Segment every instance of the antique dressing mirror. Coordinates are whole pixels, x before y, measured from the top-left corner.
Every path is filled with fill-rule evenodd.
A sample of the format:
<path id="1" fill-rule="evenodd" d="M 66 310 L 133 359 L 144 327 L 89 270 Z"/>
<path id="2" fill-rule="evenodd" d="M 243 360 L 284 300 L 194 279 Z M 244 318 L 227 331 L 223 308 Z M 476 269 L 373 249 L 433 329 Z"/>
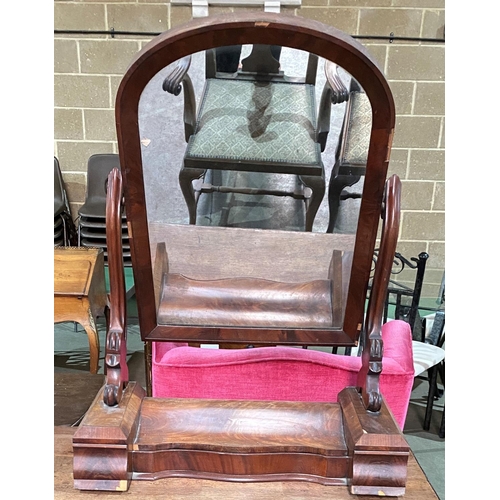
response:
<path id="1" fill-rule="evenodd" d="M 305 480 L 331 485 L 349 485 L 352 493 L 398 495 L 404 493 L 409 449 L 395 419 L 396 411 L 386 405 L 378 383 L 383 371 L 382 312 L 399 226 L 400 179 L 386 179 L 395 119 L 394 102 L 385 77 L 364 47 L 339 30 L 303 18 L 265 13 L 247 13 L 194 20 L 154 38 L 132 61 L 119 87 L 116 102 L 116 119 L 121 169 L 110 176 L 108 200 L 110 228 L 120 215 L 122 188 L 128 223 L 141 336 L 148 346 L 148 392 L 128 379 L 123 346 L 126 342 L 119 242 L 109 230 L 110 262 L 112 318 L 106 353 L 107 382 L 73 439 L 75 488 L 127 490 L 130 480 L 182 476 L 240 481 Z M 287 363 L 314 364 L 317 356 L 334 354 L 308 352 L 313 347 L 357 346 L 361 339 L 364 355 L 351 363 L 359 363 L 352 384 L 337 389 L 338 399 L 274 399 L 214 397 L 163 395 L 161 387 L 176 355 L 200 357 L 187 343 L 258 348 L 208 354 L 215 366 L 222 359 L 249 357 L 248 366 L 278 352 Z M 320 110 L 332 107 L 332 101 L 345 102 L 349 94 L 338 75 L 337 66 L 357 81 L 371 103 L 372 120 L 364 183 L 355 234 L 323 233 L 311 231 L 318 208 L 315 191 L 324 193 L 326 186 L 321 151 L 327 144 L 324 125 L 331 122 Z M 271 77 L 263 78 L 257 66 L 242 64 L 242 73 L 215 70 L 215 84 L 224 78 L 237 85 L 234 96 L 254 104 L 245 111 L 235 106 L 221 113 L 230 90 L 218 101 L 203 88 L 204 101 L 191 108 L 188 102 L 193 91 L 187 79 L 191 53 L 207 55 L 206 74 L 211 72 L 208 53 L 213 49 L 242 45 L 281 47 L 280 61 L 286 50 L 298 50 L 326 62 L 327 97 L 320 97 L 318 116 L 306 120 L 289 118 L 297 109 L 279 109 L 265 115 L 283 86 L 298 84 L 282 78 L 279 60 Z M 221 194 L 212 181 L 234 171 L 292 175 L 300 193 L 291 201 L 303 204 L 303 231 L 199 224 L 197 220 L 202 194 Z M 182 96 L 186 118 L 180 128 L 188 142 L 182 165 L 172 161 L 167 150 L 160 153 L 146 147 L 147 125 L 140 125 L 140 97 L 151 80 L 162 80 L 163 90 Z M 170 223 L 156 206 L 172 189 L 158 167 L 180 173 L 181 204 L 189 214 L 189 224 Z M 269 154 L 301 155 L 300 159 L 256 159 L 258 153 L 250 152 L 250 139 L 259 138 L 266 146 L 285 133 L 286 117 L 297 127 L 280 151 L 271 147 Z M 226 139 L 235 129 L 246 133 L 240 147 L 248 151 L 241 159 L 222 152 L 220 144 L 211 148 L 219 157 L 202 149 L 214 144 L 214 136 L 229 123 L 233 126 L 221 134 Z M 383 220 L 381 248 L 366 317 L 365 299 L 378 229 Z M 304 146 L 294 147 L 303 132 L 311 142 L 311 156 L 304 159 Z M 232 183 L 238 195 L 257 195 L 255 188 Z M 279 380 L 265 379 L 267 385 L 282 383 L 293 387 L 295 380 Z M 210 136 L 199 145 L 194 138 L 212 127 Z M 256 115 L 261 126 L 256 129 L 246 126 Z M 261 186 L 267 195 L 276 196 L 275 187 Z M 238 390 L 244 391 L 249 379 L 241 381 Z M 306 80 L 317 71 L 316 66 L 306 73 Z M 287 97 L 278 97 L 276 105 L 281 106 Z M 407 385 L 411 374 L 401 372 Z"/>

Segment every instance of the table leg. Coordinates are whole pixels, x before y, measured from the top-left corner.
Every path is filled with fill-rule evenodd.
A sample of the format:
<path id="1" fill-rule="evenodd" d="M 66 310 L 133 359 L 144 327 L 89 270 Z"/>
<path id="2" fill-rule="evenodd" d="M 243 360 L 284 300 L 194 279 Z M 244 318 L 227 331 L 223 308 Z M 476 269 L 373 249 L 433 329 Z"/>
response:
<path id="1" fill-rule="evenodd" d="M 97 374 L 99 366 L 100 343 L 97 328 L 93 316 L 89 311 L 88 321 L 86 321 L 81 323 L 87 334 L 89 343 L 90 355 L 90 372 L 93 374 Z"/>

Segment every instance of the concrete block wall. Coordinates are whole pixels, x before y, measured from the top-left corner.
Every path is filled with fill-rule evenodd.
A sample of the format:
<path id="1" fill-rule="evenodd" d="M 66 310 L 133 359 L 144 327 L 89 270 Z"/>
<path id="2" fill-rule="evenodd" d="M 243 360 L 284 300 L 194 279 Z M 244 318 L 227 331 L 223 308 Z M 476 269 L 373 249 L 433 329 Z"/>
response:
<path id="1" fill-rule="evenodd" d="M 386 36 L 437 39 L 433 41 L 359 39 L 380 63 L 390 83 L 396 100 L 397 120 L 389 173 L 397 173 L 403 181 L 403 203 L 402 226 L 398 250 L 409 256 L 415 256 L 424 250 L 430 254 L 423 296 L 433 297 L 437 295 L 445 265 L 445 98 L 445 44 L 439 40 L 444 38 L 445 0 L 302 0 L 301 8 L 282 7 L 282 12 L 318 20 L 360 37 Z M 158 33 L 191 19 L 191 7 L 174 5 L 160 0 L 84 0 L 78 1 L 54 0 L 54 30 L 59 31 L 75 30 L 106 31 L 110 30 L 146 33 L 139 35 L 54 34 L 54 155 L 59 158 L 74 217 L 85 198 L 87 160 L 94 153 L 117 153 L 114 117 L 114 101 L 118 85 L 131 59 L 153 36 L 147 33 Z M 209 15 L 241 9 L 249 11 L 249 7 L 211 7 Z"/>

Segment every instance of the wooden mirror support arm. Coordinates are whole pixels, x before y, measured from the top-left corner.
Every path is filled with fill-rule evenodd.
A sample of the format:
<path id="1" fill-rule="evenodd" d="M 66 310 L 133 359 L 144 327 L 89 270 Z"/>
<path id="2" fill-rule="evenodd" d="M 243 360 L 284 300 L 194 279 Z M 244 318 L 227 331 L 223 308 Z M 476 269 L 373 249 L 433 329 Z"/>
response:
<path id="1" fill-rule="evenodd" d="M 108 262 L 110 285 L 110 312 L 109 329 L 107 333 L 105 347 L 105 368 L 106 372 L 105 386 L 103 394 L 104 403 L 109 406 L 115 406 L 120 402 L 124 389 L 128 382 L 128 368 L 126 362 L 127 351 L 126 334 L 126 296 L 123 263 L 123 255 L 121 235 L 122 180 L 120 171 L 115 167 L 108 176 L 108 182 L 106 204 L 106 239 L 108 251 Z"/>
<path id="2" fill-rule="evenodd" d="M 173 68 L 164 80 L 162 86 L 163 90 L 176 96 L 180 95 L 182 88 L 184 91 L 184 117 L 185 139 L 187 143 L 189 138 L 194 132 L 196 121 L 196 102 L 193 84 L 188 72 L 191 62 L 191 55 L 182 58 L 174 64 Z"/>
<path id="3" fill-rule="evenodd" d="M 394 175 L 386 183 L 385 194 L 382 209 L 382 216 L 383 222 L 380 251 L 375 271 L 372 290 L 370 295 L 365 324 L 361 337 L 362 353 L 362 367 L 358 376 L 358 384 L 364 404 L 367 410 L 374 412 L 380 411 L 382 402 L 379 385 L 379 378 L 382 371 L 383 343 L 381 334 L 384 306 L 394 255 L 396 250 L 400 219 L 401 182 L 398 176 Z"/>

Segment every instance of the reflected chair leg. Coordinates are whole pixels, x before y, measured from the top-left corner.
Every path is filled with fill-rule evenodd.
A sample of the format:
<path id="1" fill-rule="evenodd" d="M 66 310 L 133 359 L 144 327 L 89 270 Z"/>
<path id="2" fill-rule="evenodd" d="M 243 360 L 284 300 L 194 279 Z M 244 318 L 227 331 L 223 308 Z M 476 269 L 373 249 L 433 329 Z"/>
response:
<path id="1" fill-rule="evenodd" d="M 311 232 L 313 228 L 314 219 L 323 199 L 325 191 L 325 184 L 324 173 L 320 176 L 299 176 L 302 183 L 307 187 L 311 189 L 311 197 L 306 202 L 306 212 L 305 231 Z"/>
<path id="2" fill-rule="evenodd" d="M 197 179 L 201 178 L 205 174 L 206 170 L 205 169 L 187 168 L 182 167 L 182 168 L 179 174 L 179 183 L 188 209 L 189 217 L 189 224 L 196 225 L 196 216 L 197 196 L 194 190 L 192 182 Z"/>
<path id="3" fill-rule="evenodd" d="M 334 175 L 330 180 L 328 194 L 329 218 L 328 227 L 326 231 L 328 233 L 333 233 L 340 205 L 340 200 L 341 192 L 347 187 L 349 187 L 357 183 L 360 179 L 360 175 Z"/>
<path id="4" fill-rule="evenodd" d="M 90 372 L 97 375 L 99 362 L 100 344 L 98 332 L 92 317 L 90 317 L 88 323 L 82 324 L 87 334 L 89 343 L 90 355 Z"/>

